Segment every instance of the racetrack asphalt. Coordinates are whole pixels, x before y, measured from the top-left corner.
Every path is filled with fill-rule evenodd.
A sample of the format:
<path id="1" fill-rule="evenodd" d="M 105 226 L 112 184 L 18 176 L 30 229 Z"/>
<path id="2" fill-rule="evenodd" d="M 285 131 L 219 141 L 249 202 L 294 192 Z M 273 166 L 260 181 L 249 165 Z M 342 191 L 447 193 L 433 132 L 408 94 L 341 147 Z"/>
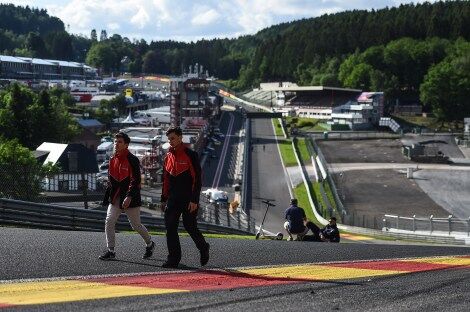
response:
<path id="1" fill-rule="evenodd" d="M 116 253 L 117 261 L 110 262 L 100 261 L 97 257 L 106 250 L 104 233 L 98 232 L 59 231 L 11 228 L 0 228 L 0 235 L 2 239 L 0 250 L 2 266 L 0 266 L 0 280 L 22 279 L 123 273 L 169 271 L 160 267 L 166 259 L 167 254 L 165 236 L 153 236 L 157 246 L 153 258 L 148 260 L 143 260 L 144 244 L 140 236 L 132 233 L 118 233 L 116 239 Z M 464 255 L 470 253 L 468 247 L 414 246 L 370 244 L 334 244 L 328 243 L 263 240 L 207 239 L 211 246 L 211 257 L 208 268 L 225 268 L 318 262 L 397 258 L 450 255 Z M 181 263 L 183 269 L 199 269 L 199 253 L 190 238 L 184 236 L 181 240 L 183 255 Z"/>
<path id="2" fill-rule="evenodd" d="M 380 270 L 373 271 L 380 276 L 364 276 L 353 278 L 356 269 L 349 269 L 350 275 L 343 276 L 332 267 L 323 273 L 323 278 L 285 284 L 281 281 L 271 285 L 259 276 L 260 286 L 225 287 L 215 280 L 211 289 L 191 291 L 170 290 L 169 294 L 158 288 L 145 288 L 145 284 L 108 286 L 110 293 L 102 293 L 107 290 L 97 283 L 85 282 L 91 277 L 100 279 L 104 275 L 115 274 L 122 276 L 130 273 L 147 274 L 149 281 L 160 283 L 162 279 L 168 279 L 174 284 L 177 279 L 183 289 L 190 286 L 190 274 L 207 274 L 207 283 L 221 274 L 215 272 L 240 272 L 241 268 L 260 267 L 264 270 L 290 264 L 309 264 L 324 266 L 324 262 L 411 258 L 431 256 L 470 255 L 468 247 L 417 246 L 343 243 L 336 244 L 309 242 L 262 240 L 208 239 L 211 246 L 211 259 L 205 270 L 200 270 L 199 253 L 190 238 L 184 236 L 181 240 L 183 259 L 178 270 L 160 268 L 166 256 L 166 245 L 164 236 L 153 236 L 157 246 L 153 257 L 147 261 L 141 259 L 144 249 L 143 240 L 135 233 L 117 233 L 117 261 L 100 261 L 97 256 L 105 250 L 105 238 L 103 232 L 84 232 L 41 230 L 13 228 L 0 228 L 1 243 L 0 248 L 0 311 L 218 311 L 284 311 L 288 310 L 311 311 L 435 311 L 439 310 L 466 311 L 470 302 L 468 283 L 470 278 L 470 266 L 439 269 L 415 273 L 383 275 Z M 21 306 L 1 305 L 12 300 L 26 300 L 33 298 L 44 303 Z M 149 293 L 130 295 L 126 291 L 145 291 Z M 78 301 L 67 297 L 77 295 L 86 292 Z M 90 296 L 101 295 L 93 300 L 87 300 L 87 292 Z M 332 280 L 327 276 L 339 273 L 339 277 Z M 285 274 L 290 274 L 290 268 L 281 268 Z M 122 295 L 114 295 L 110 292 L 117 289 Z M 24 280 L 40 278 L 37 282 Z M 50 282 L 42 278 L 53 278 Z"/>

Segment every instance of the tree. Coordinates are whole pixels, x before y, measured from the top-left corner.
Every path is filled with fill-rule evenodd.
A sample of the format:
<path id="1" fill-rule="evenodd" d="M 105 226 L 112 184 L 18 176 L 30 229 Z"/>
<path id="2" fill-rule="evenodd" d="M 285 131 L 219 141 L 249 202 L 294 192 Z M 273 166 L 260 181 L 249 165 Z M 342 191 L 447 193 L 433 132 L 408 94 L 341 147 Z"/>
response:
<path id="1" fill-rule="evenodd" d="M 461 120 L 464 117 L 470 116 L 470 99 L 468 95 L 470 94 L 470 43 L 462 41 L 458 41 L 455 45 L 454 52 L 449 55 L 446 59 L 432 67 L 430 69 L 426 75 L 423 82 L 420 87 L 420 98 L 422 102 L 431 105 L 433 113 L 441 122 Z"/>
<path id="2" fill-rule="evenodd" d="M 84 36 L 80 35 L 73 35 L 71 36 L 73 51 L 73 60 L 77 61 L 82 63 L 85 62 L 86 56 L 87 51 L 91 48 L 92 41 Z"/>
<path id="3" fill-rule="evenodd" d="M 36 201 L 41 191 L 41 180 L 47 175 L 49 170 L 57 172 L 58 168 L 50 166 L 44 168 L 39 164 L 30 151 L 15 140 L 5 140 L 0 138 L 0 197 L 21 200 L 32 201 Z"/>
<path id="4" fill-rule="evenodd" d="M 135 60 L 130 62 L 128 67 L 131 74 L 134 75 L 138 74 L 142 72 L 142 59 L 139 54 L 139 56 L 137 56 Z"/>
<path id="5" fill-rule="evenodd" d="M 97 119 L 101 122 L 105 124 L 110 124 L 115 116 L 115 113 L 111 105 L 108 100 L 102 100 L 97 110 L 92 112 L 92 116 Z"/>
<path id="6" fill-rule="evenodd" d="M 148 74 L 153 73 L 157 73 L 158 71 L 159 56 L 158 56 L 157 52 L 153 51 L 148 51 L 143 58 L 142 69 L 143 72 Z"/>
<path id="7" fill-rule="evenodd" d="M 356 65 L 347 78 L 345 79 L 344 83 L 345 87 L 356 88 L 363 90 L 370 90 L 371 80 L 370 74 L 373 72 L 373 68 L 370 65 L 363 63 Z"/>
<path id="8" fill-rule="evenodd" d="M 26 42 L 27 40 L 26 46 L 31 52 L 33 56 L 33 57 L 40 58 L 45 58 L 48 56 L 48 52 L 45 45 L 44 41 L 39 34 L 34 32 L 30 32 L 27 37 Z"/>
<path id="9" fill-rule="evenodd" d="M 118 96 L 110 100 L 109 101 L 109 105 L 118 112 L 119 116 L 125 115 L 126 114 L 127 106 L 127 102 L 125 96 L 121 94 L 121 95 Z"/>
<path id="10" fill-rule="evenodd" d="M 101 30 L 100 39 L 100 41 L 104 41 L 107 40 L 107 34 L 106 30 Z"/>
<path id="11" fill-rule="evenodd" d="M 90 39 L 92 42 L 96 42 L 97 40 L 97 34 L 96 29 L 92 29 L 90 35 Z"/>
<path id="12" fill-rule="evenodd" d="M 115 63 L 116 56 L 115 52 L 108 43 L 104 42 L 100 42 L 93 45 L 88 52 L 86 59 L 86 63 L 101 69 L 105 71 L 105 72 L 109 72 L 115 69 L 114 65 Z"/>
<path id="13" fill-rule="evenodd" d="M 73 57 L 73 52 L 72 41 L 71 37 L 68 33 L 64 31 L 58 32 L 52 32 L 47 35 L 45 39 L 45 42 L 50 55 L 54 58 L 62 60 L 71 60 Z"/>
<path id="14" fill-rule="evenodd" d="M 62 97 L 52 96 L 46 91 L 42 91 L 39 95 L 33 92 L 28 88 L 17 84 L 13 84 L 4 91 L 0 93 L 0 134 L 6 139 L 16 139 L 21 144 L 30 148 L 35 148 L 45 141 L 62 143 L 60 142 L 66 142 L 78 133 L 78 126 L 72 117 L 68 112 Z"/>

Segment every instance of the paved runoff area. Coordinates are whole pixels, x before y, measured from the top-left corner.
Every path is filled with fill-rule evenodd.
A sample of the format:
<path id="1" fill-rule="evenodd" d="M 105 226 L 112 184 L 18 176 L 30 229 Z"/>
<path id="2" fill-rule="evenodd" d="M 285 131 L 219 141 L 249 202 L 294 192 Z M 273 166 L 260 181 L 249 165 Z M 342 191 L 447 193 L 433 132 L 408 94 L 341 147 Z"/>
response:
<path id="1" fill-rule="evenodd" d="M 159 273 L 132 274 L 101 276 L 88 276 L 66 278 L 29 280 L 23 281 L 8 281 L 0 284 L 0 308 L 24 305 L 37 305 L 109 298 L 155 295 L 163 295 L 173 293 L 222 290 L 252 287 L 262 287 L 286 284 L 295 284 L 319 281 L 347 280 L 370 277 L 398 275 L 437 270 L 470 268 L 470 256 L 432 257 L 389 260 L 338 262 L 310 264 L 282 265 L 262 267 L 239 268 L 220 270 L 216 269 L 192 271 L 179 271 Z"/>

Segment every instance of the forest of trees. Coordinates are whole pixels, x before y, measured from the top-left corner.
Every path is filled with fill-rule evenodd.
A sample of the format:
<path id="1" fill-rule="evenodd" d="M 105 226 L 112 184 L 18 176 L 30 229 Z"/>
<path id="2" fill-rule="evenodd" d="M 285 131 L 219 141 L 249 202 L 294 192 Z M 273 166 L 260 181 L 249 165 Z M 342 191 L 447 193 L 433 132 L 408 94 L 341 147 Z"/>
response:
<path id="1" fill-rule="evenodd" d="M 243 36 L 236 39 L 213 39 L 187 43 L 171 41 L 153 41 L 149 43 L 141 39 L 130 39 L 117 34 L 108 36 L 103 29 L 98 39 L 97 30 L 90 30 L 90 36 L 86 37 L 68 34 L 64 28 L 63 22 L 56 18 L 48 16 L 45 10 L 17 7 L 10 5 L 0 5 L 0 50 L 5 54 L 25 55 L 82 61 L 86 61 L 91 65 L 102 68 L 104 72 L 125 71 L 137 73 L 179 74 L 190 65 L 196 63 L 202 64 L 213 75 L 224 80 L 236 80 L 233 86 L 243 90 L 262 81 L 288 80 L 302 82 L 299 77 L 303 68 L 317 69 L 329 61 L 331 66 L 342 61 L 351 54 L 357 51 L 362 52 L 372 46 L 379 46 L 404 37 L 420 40 L 436 37 L 454 41 L 459 37 L 470 40 L 470 6 L 468 1 L 443 2 L 401 5 L 400 7 L 369 11 L 357 10 L 333 14 L 276 25 L 265 29 L 254 35 Z M 332 78 L 329 72 L 326 82 Z"/>
<path id="2" fill-rule="evenodd" d="M 470 32 L 470 1 L 448 1 L 442 2 L 411 4 L 371 11 L 361 10 L 349 11 L 275 25 L 260 31 L 256 34 L 244 36 L 234 39 L 213 39 L 187 43 L 172 41 L 152 41 L 148 43 L 142 39 L 130 39 L 117 34 L 109 35 L 102 29 L 99 36 L 94 28 L 88 37 L 67 34 L 60 19 L 48 16 L 46 11 L 0 4 L 0 50 L 5 54 L 11 54 L 81 61 L 101 69 L 102 73 L 129 72 L 133 74 L 152 74 L 179 75 L 192 64 L 198 63 L 235 90 L 246 90 L 256 86 L 263 81 L 292 81 L 302 85 L 323 85 L 385 91 L 388 101 L 416 102 L 420 100 L 434 110 L 441 96 L 436 98 L 437 86 L 443 86 L 442 74 L 468 77 L 468 73 L 461 71 L 468 63 Z M 456 96 L 465 91 L 467 86 L 460 83 Z"/>

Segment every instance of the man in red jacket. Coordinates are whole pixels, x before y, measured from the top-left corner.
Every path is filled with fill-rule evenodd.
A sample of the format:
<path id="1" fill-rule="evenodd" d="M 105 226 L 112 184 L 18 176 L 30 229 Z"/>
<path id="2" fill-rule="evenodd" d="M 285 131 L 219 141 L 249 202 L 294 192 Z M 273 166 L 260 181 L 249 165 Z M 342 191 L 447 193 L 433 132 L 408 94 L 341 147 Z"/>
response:
<path id="1" fill-rule="evenodd" d="M 197 153 L 184 146 L 182 139 L 182 130 L 178 127 L 170 127 L 166 133 L 170 146 L 169 150 L 165 157 L 163 165 L 163 187 L 161 199 L 162 207 L 165 213 L 165 220 L 167 244 L 169 253 L 167 260 L 162 266 L 168 268 L 176 268 L 181 260 L 181 248 L 178 233 L 178 228 L 180 216 L 183 215 L 183 225 L 193 240 L 200 252 L 200 262 L 202 266 L 206 265 L 209 259 L 209 245 L 205 240 L 202 234 L 197 227 L 197 213 L 202 182 L 201 179 L 201 169 Z"/>
<path id="2" fill-rule="evenodd" d="M 110 159 L 108 173 L 108 184 L 104 199 L 102 204 L 108 206 L 105 228 L 108 250 L 98 258 L 104 260 L 115 260 L 115 225 L 121 213 L 125 212 L 133 229 L 138 232 L 146 243 L 146 251 L 142 258 L 146 259 L 152 256 L 155 246 L 145 226 L 141 224 L 140 215 L 141 198 L 140 189 L 141 180 L 140 165 L 139 159 L 128 151 L 128 146 L 130 142 L 129 136 L 126 133 L 120 132 L 115 135 L 114 144 L 114 156 Z"/>

